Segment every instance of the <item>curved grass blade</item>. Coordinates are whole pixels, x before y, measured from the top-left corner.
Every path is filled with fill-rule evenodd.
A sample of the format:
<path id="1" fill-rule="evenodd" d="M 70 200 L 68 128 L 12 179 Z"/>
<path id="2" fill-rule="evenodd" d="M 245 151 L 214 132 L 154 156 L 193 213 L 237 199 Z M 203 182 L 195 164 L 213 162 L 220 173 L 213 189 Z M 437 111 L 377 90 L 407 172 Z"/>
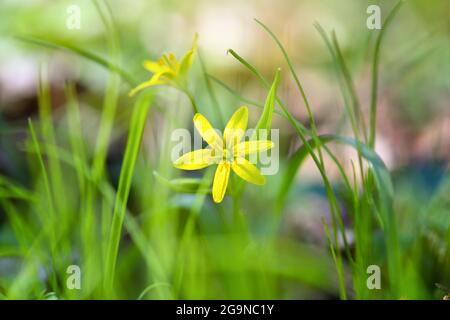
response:
<path id="1" fill-rule="evenodd" d="M 255 100 L 249 99 L 240 95 L 238 92 L 230 87 L 222 81 L 217 78 L 213 76 L 208 74 L 207 76 L 213 80 L 215 82 L 226 90 L 238 100 L 239 100 L 248 105 L 254 106 L 263 109 L 264 105 L 260 102 Z M 275 107 L 274 113 L 286 119 L 288 119 L 288 118 L 285 113 L 282 112 L 276 108 Z"/>
<path id="2" fill-rule="evenodd" d="M 307 100 L 306 94 L 295 71 L 292 63 L 284 47 L 274 33 L 263 23 L 257 19 L 255 19 L 256 22 L 263 27 L 265 31 L 269 34 L 276 43 L 281 51 L 287 63 L 292 75 L 301 94 L 305 104 L 311 124 L 312 128 L 315 128 L 315 124 L 314 120 L 308 99 Z"/>
<path id="3" fill-rule="evenodd" d="M 332 189 L 323 164 L 322 154 L 319 147 L 319 157 L 315 154 L 314 150 L 310 145 L 306 137 L 306 133 L 310 133 L 301 123 L 297 122 L 284 103 L 277 96 L 276 100 L 277 102 L 302 141 L 308 152 L 310 154 L 318 169 L 324 182 L 325 187 L 330 206 L 334 235 L 334 242 L 337 246 L 338 240 L 338 236 L 337 231 L 338 225 L 343 225 L 340 222 L 341 218 L 339 209 L 336 198 Z M 230 49 L 229 52 L 240 62 L 259 78 L 265 87 L 269 88 L 267 81 L 255 68 L 243 58 L 238 55 L 237 53 Z M 320 140 L 317 139 L 317 135 L 315 129 L 311 133 L 316 145 L 320 145 Z M 340 251 L 337 251 L 338 255 L 339 265 L 337 265 L 338 270 L 342 268 L 342 260 L 340 255 Z M 341 296 L 342 299 L 346 299 L 345 289 L 340 288 Z M 345 283 L 345 280 L 339 278 L 340 284 Z M 310 125 L 314 126 L 313 117 Z M 343 231 L 344 242 L 346 245 L 345 235 Z M 344 274 L 341 269 L 338 273 L 342 275 Z M 338 162 L 337 166 L 341 166 Z M 329 150 L 325 149 L 328 153 Z M 276 220 L 279 217 L 275 217 Z"/>
<path id="4" fill-rule="evenodd" d="M 333 64 L 334 64 L 341 89 L 346 111 L 348 116 L 356 139 L 360 140 L 359 137 L 359 127 L 356 121 L 360 121 L 363 134 L 366 142 L 367 131 L 358 97 L 355 89 L 353 80 L 347 67 L 339 46 L 335 33 L 332 33 L 332 41 L 330 41 L 323 27 L 317 22 L 313 24 L 322 38 L 332 58 Z M 351 104 L 353 108 L 349 108 Z M 348 95 L 345 93 L 348 92 Z"/>
<path id="5" fill-rule="evenodd" d="M 337 60 L 337 64 L 340 68 L 348 91 L 351 98 L 351 102 L 353 106 L 352 110 L 353 112 L 353 117 L 355 122 L 354 126 L 355 138 L 360 141 L 359 134 L 360 136 L 358 122 L 361 126 L 361 130 L 366 142 L 367 140 L 367 131 L 364 118 L 362 112 L 361 107 L 356 91 L 352 77 L 350 73 L 346 64 L 338 42 L 335 31 L 332 34 L 332 39 L 336 54 Z"/>
<path id="6" fill-rule="evenodd" d="M 270 130 L 272 126 L 272 119 L 275 107 L 275 102 L 278 88 L 280 80 L 280 69 L 278 69 L 276 73 L 272 84 L 266 99 L 263 111 L 257 124 L 255 128 L 257 130 L 261 129 Z"/>
<path id="7" fill-rule="evenodd" d="M 249 99 L 242 96 L 235 90 L 230 87 L 222 81 L 214 76 L 209 74 L 207 76 L 219 85 L 225 89 L 232 95 L 239 100 L 247 104 L 256 106 L 262 108 L 264 107 L 262 103 L 258 102 L 259 101 Z"/>
<path id="8" fill-rule="evenodd" d="M 309 131 L 303 124 L 296 120 L 288 110 L 286 104 L 276 95 L 276 101 L 281 108 L 284 114 L 288 120 L 290 122 L 300 135 L 304 136 L 310 133 Z M 256 68 L 239 55 L 233 50 L 229 48 L 228 52 L 237 60 L 247 68 L 260 80 L 264 87 L 268 90 L 270 89 L 270 84 L 261 74 Z"/>
<path id="9" fill-rule="evenodd" d="M 379 205 L 377 209 L 380 214 L 381 222 L 381 226 L 385 233 L 385 237 L 388 261 L 389 277 L 393 294 L 397 296 L 401 289 L 400 257 L 397 233 L 396 220 L 393 211 L 393 184 L 389 172 L 381 158 L 368 146 L 351 138 L 337 135 L 322 135 L 318 137 L 323 145 L 334 142 L 349 146 L 360 152 L 363 157 L 371 164 L 374 174 L 374 178 L 379 196 Z M 308 155 L 308 151 L 305 144 L 295 153 L 291 159 L 281 185 L 276 202 L 276 207 L 281 207 L 294 181 L 297 172 L 299 168 Z M 316 147 L 314 140 L 312 138 L 309 142 L 312 147 Z"/>
<path id="10" fill-rule="evenodd" d="M 362 156 L 371 164 L 378 180 L 379 187 L 383 189 L 382 192 L 386 194 L 386 197 L 392 201 L 393 193 L 393 188 L 389 173 L 384 163 L 378 155 L 367 146 L 351 138 L 337 135 L 320 135 L 319 138 L 322 144 L 327 144 L 331 142 L 335 142 L 347 145 L 353 147 L 356 151 L 360 148 Z M 278 206 L 282 205 L 294 181 L 296 173 L 308 154 L 305 146 L 301 146 L 294 154 L 291 159 L 286 172 L 278 195 L 277 202 Z M 311 146 L 315 148 L 316 146 L 312 138 L 309 142 Z"/>
<path id="11" fill-rule="evenodd" d="M 117 65 L 107 60 L 96 54 L 63 41 L 59 40 L 47 40 L 41 39 L 37 37 L 26 35 L 18 35 L 14 37 L 21 41 L 37 45 L 53 49 L 62 49 L 74 53 L 100 65 L 118 74 L 132 87 L 136 86 L 138 82 L 127 72 Z"/>
<path id="12" fill-rule="evenodd" d="M 385 33 L 387 29 L 394 17 L 397 12 L 400 8 L 404 1 L 405 0 L 400 0 L 394 7 L 389 14 L 386 19 L 377 37 L 374 52 L 372 66 L 372 75 L 371 92 L 370 115 L 370 123 L 369 146 L 373 148 L 375 144 L 376 126 L 377 101 L 378 81 L 378 77 L 379 59 L 381 44 Z"/>
<path id="13" fill-rule="evenodd" d="M 106 257 L 105 279 L 106 283 L 105 289 L 111 289 L 113 282 L 115 270 L 115 266 L 119 247 L 123 222 L 125 214 L 128 197 L 130 192 L 132 179 L 137 158 L 142 139 L 143 133 L 145 126 L 148 111 L 152 100 L 152 96 L 142 95 L 136 103 L 130 123 L 130 132 L 127 141 L 122 168 L 120 173 L 118 189 L 114 209 L 111 228 Z"/>
<path id="14" fill-rule="evenodd" d="M 270 131 L 272 124 L 272 119 L 275 107 L 275 102 L 280 79 L 280 69 L 278 69 L 275 75 L 273 82 L 269 91 L 267 95 L 263 110 L 250 140 L 255 140 L 259 139 L 258 132 L 259 134 L 259 130 L 263 130 Z M 234 199 L 240 199 L 243 190 L 244 184 L 244 180 L 239 180 L 235 185 Z"/>
<path id="15" fill-rule="evenodd" d="M 74 85 L 70 83 L 66 83 L 65 88 L 65 93 L 67 101 L 67 122 L 70 134 L 69 133 L 69 137 L 71 148 L 72 153 L 76 162 L 76 166 L 75 168 L 77 175 L 80 194 L 84 194 L 85 190 L 86 183 L 83 171 L 87 165 L 87 159 L 81 126 L 81 122 L 78 101 L 77 102 L 76 91 Z"/>
<path id="16" fill-rule="evenodd" d="M 214 109 L 221 125 L 225 125 L 225 123 L 221 112 L 221 108 L 214 90 L 213 86 L 212 86 L 210 77 L 208 75 L 205 63 L 203 59 L 203 57 L 199 49 L 198 52 L 198 57 L 202 71 L 206 86 L 207 91 L 211 101 L 214 107 Z"/>
<path id="17" fill-rule="evenodd" d="M 50 186 L 50 181 L 47 169 L 44 163 L 43 159 L 40 145 L 38 141 L 37 137 L 32 120 L 28 118 L 28 123 L 32 141 L 38 160 L 39 165 L 42 172 L 44 184 L 45 192 L 48 204 L 49 210 L 49 217 L 52 222 L 55 214 L 54 203 Z"/>
<path id="18" fill-rule="evenodd" d="M 163 282 L 158 282 L 160 283 L 155 283 L 151 285 L 150 285 L 143 290 L 137 299 L 138 300 L 143 300 L 146 295 L 150 292 L 156 288 L 163 287 L 171 288 L 173 286 L 169 283 Z"/>
<path id="19" fill-rule="evenodd" d="M 7 177 L 0 174 L 0 199 L 20 199 L 26 201 L 36 201 L 36 195 L 31 191 L 21 186 Z"/>
<path id="20" fill-rule="evenodd" d="M 211 193 L 211 189 L 207 186 L 206 188 L 202 186 L 202 179 L 196 178 L 184 178 L 168 179 L 164 177 L 157 172 L 153 170 L 153 174 L 158 181 L 173 190 L 177 192 L 184 193 L 198 193 L 207 194 Z"/>

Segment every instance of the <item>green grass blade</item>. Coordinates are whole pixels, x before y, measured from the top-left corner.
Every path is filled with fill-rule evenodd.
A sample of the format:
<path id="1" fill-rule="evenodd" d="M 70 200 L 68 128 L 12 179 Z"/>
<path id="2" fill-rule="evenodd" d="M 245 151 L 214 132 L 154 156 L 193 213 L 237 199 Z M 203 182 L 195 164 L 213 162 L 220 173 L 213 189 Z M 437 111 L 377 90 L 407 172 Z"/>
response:
<path id="1" fill-rule="evenodd" d="M 44 182 L 45 192 L 50 210 L 49 212 L 52 216 L 55 214 L 53 201 L 52 194 L 50 186 L 50 183 L 46 167 L 45 166 L 39 142 L 38 142 L 34 127 L 32 122 L 29 118 L 28 123 L 33 145 L 37 156 L 38 158 L 39 165 L 42 172 Z"/>
<path id="2" fill-rule="evenodd" d="M 384 36 L 396 13 L 397 13 L 404 1 L 405 0 L 400 0 L 394 7 L 389 14 L 386 19 L 379 33 L 375 44 L 373 57 L 372 68 L 371 96 L 370 109 L 370 119 L 369 146 L 373 148 L 375 146 L 376 126 L 377 103 L 378 81 L 378 76 L 379 60 L 381 45 Z"/>
<path id="3" fill-rule="evenodd" d="M 65 92 L 67 101 L 67 119 L 69 131 L 69 138 L 71 146 L 71 150 L 76 164 L 75 168 L 77 175 L 79 187 L 80 195 L 84 195 L 86 182 L 84 174 L 84 170 L 86 170 L 87 164 L 87 160 L 85 148 L 83 141 L 83 136 L 81 128 L 81 122 L 78 103 L 76 99 L 74 86 L 71 84 L 66 84 L 65 88 Z"/>
<path id="4" fill-rule="evenodd" d="M 288 110 L 286 104 L 277 96 L 276 101 L 281 108 L 283 113 L 288 120 L 300 135 L 304 136 L 310 133 L 308 129 L 301 123 L 296 120 Z M 247 68 L 260 80 L 264 87 L 268 90 L 270 89 L 270 84 L 267 79 L 265 79 L 259 71 L 252 65 L 242 57 L 233 50 L 229 48 L 228 52 L 237 60 Z"/>
<path id="5" fill-rule="evenodd" d="M 355 138 L 360 141 L 360 132 L 359 125 L 361 126 L 361 130 L 366 142 L 367 140 L 367 131 L 364 118 L 362 112 L 360 103 L 357 95 L 352 77 L 350 73 L 346 64 L 338 42 L 335 32 L 333 32 L 332 37 L 333 44 L 335 49 L 337 59 L 337 63 L 340 68 L 342 74 L 348 91 L 351 98 L 353 115 L 353 118 L 355 122 L 354 126 Z"/>
<path id="6" fill-rule="evenodd" d="M 103 57 L 79 47 L 61 40 L 50 40 L 42 39 L 38 37 L 29 35 L 19 35 L 15 37 L 15 38 L 21 41 L 33 44 L 52 49 L 62 49 L 73 53 L 78 55 L 99 65 L 118 74 L 132 87 L 136 86 L 138 81 L 127 72 L 116 64 L 103 58 Z"/>
<path id="7" fill-rule="evenodd" d="M 318 137 L 323 145 L 333 142 L 340 143 L 361 151 L 362 156 L 370 163 L 373 168 L 376 186 L 380 197 L 378 210 L 380 214 L 382 224 L 386 237 L 386 244 L 388 259 L 389 277 L 393 294 L 396 296 L 401 288 L 400 259 L 399 245 L 397 235 L 397 224 L 393 210 L 393 186 L 389 172 L 381 158 L 367 146 L 351 138 L 335 135 L 323 135 Z M 285 198 L 294 181 L 295 175 L 299 167 L 306 158 L 308 154 L 305 146 L 302 146 L 293 156 L 290 161 L 277 197 L 277 205 L 281 205 Z M 311 146 L 315 147 L 314 140 L 310 141 Z"/>
<path id="8" fill-rule="evenodd" d="M 153 174 L 157 181 L 173 190 L 177 192 L 184 193 L 200 193 L 207 194 L 211 193 L 211 189 L 209 187 L 201 188 L 202 184 L 202 179 L 198 178 L 184 178 L 168 179 L 164 177 L 157 172 L 153 170 Z"/>
<path id="9" fill-rule="evenodd" d="M 256 106 L 260 108 L 264 108 L 264 104 L 258 101 L 246 98 L 241 95 L 235 90 L 229 86 L 219 79 L 212 75 L 208 74 L 207 76 L 216 83 L 222 87 L 238 100 L 243 102 L 246 104 Z"/>
<path id="10" fill-rule="evenodd" d="M 232 49 L 228 49 L 227 53 L 228 52 L 229 53 L 237 60 L 247 68 L 254 74 L 255 74 L 264 85 L 267 88 L 265 89 L 269 89 L 270 85 L 269 83 L 255 67 L 248 62 L 238 54 Z"/>
<path id="11" fill-rule="evenodd" d="M 290 71 L 301 94 L 306 107 L 313 131 L 315 130 L 315 124 L 313 116 L 310 105 L 305 92 L 296 73 L 292 63 L 287 52 L 282 44 L 274 33 L 263 23 L 257 19 L 254 20 L 272 37 L 272 39 L 275 41 L 283 55 L 288 65 Z"/>
<path id="12" fill-rule="evenodd" d="M 315 153 L 308 140 L 305 135 L 308 131 L 304 126 L 297 122 L 283 102 L 277 96 L 277 102 L 287 117 L 290 123 L 296 131 L 299 137 L 307 149 L 308 152 L 311 156 L 319 171 L 325 186 L 327 197 L 329 201 L 333 227 L 334 242 L 337 247 L 338 243 L 338 236 L 337 229 L 342 219 L 339 213 L 339 207 L 335 196 L 323 164 L 322 154 L 319 147 L 319 158 Z M 229 52 L 241 63 L 259 78 L 265 87 L 268 88 L 269 86 L 267 82 L 257 70 L 257 69 L 231 49 Z M 312 136 L 317 145 L 320 145 L 320 141 L 313 130 Z M 282 211 L 275 211 L 274 220 L 276 221 L 280 218 L 279 215 Z M 338 249 L 338 261 L 341 261 L 341 254 Z M 342 264 L 339 263 L 335 266 L 339 269 L 342 269 Z M 340 276 L 344 274 L 342 270 L 338 270 L 338 275 Z M 346 300 L 346 293 L 340 297 Z M 345 288 L 341 288 L 340 292 L 345 292 Z M 341 278 L 339 283 L 345 283 Z M 313 121 L 310 125 L 315 126 Z M 343 233 L 345 240 L 345 232 L 344 235 Z"/>
<path id="13" fill-rule="evenodd" d="M 266 98 L 264 108 L 259 120 L 254 130 L 258 130 L 262 129 L 266 130 L 270 130 L 272 126 L 272 119 L 275 107 L 275 102 L 277 94 L 277 90 L 279 85 L 280 79 L 280 69 L 278 69 L 275 75 L 273 82 Z"/>
<path id="14" fill-rule="evenodd" d="M 208 75 L 207 69 L 201 53 L 200 54 L 200 50 L 199 49 L 197 54 L 199 59 L 202 72 L 206 86 L 207 91 L 213 106 L 213 108 L 221 125 L 225 127 L 225 122 L 222 115 L 220 106 L 209 76 Z"/>

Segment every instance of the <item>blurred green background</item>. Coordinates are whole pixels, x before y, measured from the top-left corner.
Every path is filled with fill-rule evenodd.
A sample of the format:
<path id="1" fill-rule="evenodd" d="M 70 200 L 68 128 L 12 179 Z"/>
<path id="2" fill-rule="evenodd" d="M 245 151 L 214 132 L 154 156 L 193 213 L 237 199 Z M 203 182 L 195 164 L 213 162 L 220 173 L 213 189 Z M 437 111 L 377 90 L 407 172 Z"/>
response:
<path id="1" fill-rule="evenodd" d="M 295 181 L 283 205 L 279 229 L 272 231 L 273 206 L 291 155 L 302 143 L 287 120 L 275 114 L 272 127 L 280 129 L 280 174 L 269 177 L 265 187 L 246 186 L 238 204 L 228 196 L 220 206 L 213 203 L 207 194 L 181 192 L 169 184 L 178 177 L 208 178 L 208 173 L 175 171 L 170 162 L 170 131 L 180 127 L 192 130 L 192 111 L 188 98 L 173 88 L 159 87 L 146 90 L 151 100 L 129 194 L 113 287 L 102 287 L 111 222 L 127 142 L 133 128 L 132 114 L 140 103 L 127 95 L 133 85 L 106 67 L 76 52 L 75 47 L 117 64 L 139 84 L 150 77 L 141 64 L 146 59 L 156 60 L 169 51 L 180 57 L 190 48 L 194 34 L 199 33 L 199 54 L 190 73 L 189 84 L 200 110 L 218 128 L 242 103 L 250 106 L 250 123 L 253 127 L 262 111 L 251 104 L 263 104 L 268 90 L 226 51 L 231 48 L 250 61 L 266 79 L 272 79 L 277 68 L 281 67 L 281 82 L 278 92 L 294 117 L 309 129 L 311 125 L 301 95 L 276 44 L 253 18 L 261 20 L 278 36 L 288 52 L 311 105 L 319 134 L 352 135 L 332 57 L 313 23 L 318 22 L 328 33 L 335 31 L 366 120 L 369 116 L 373 48 L 379 31 L 366 28 L 367 6 L 378 3 L 383 22 L 396 1 L 324 0 L 306 1 L 142 1 L 1 1 L 0 6 L 0 298 L 75 298 L 222 299 L 245 298 L 321 299 L 343 298 L 322 222 L 332 224 L 324 183 L 313 161 L 308 158 L 296 173 Z M 396 221 L 401 264 L 401 289 L 393 291 L 386 267 L 389 246 L 385 247 L 383 227 L 379 225 L 374 204 L 356 211 L 335 164 L 326 156 L 325 167 L 337 198 L 352 256 L 356 255 L 356 241 L 362 241 L 355 226 L 355 211 L 370 217 L 364 238 L 365 257 L 354 265 L 344 257 L 343 266 L 347 298 L 441 299 L 449 293 L 435 285 L 450 286 L 450 180 L 448 170 L 450 155 L 450 1 L 409 0 L 399 9 L 383 40 L 379 67 L 376 152 L 387 166 L 394 186 L 393 211 Z M 349 147 L 330 146 L 353 184 L 352 162 L 357 163 L 357 152 Z M 357 274 L 371 264 L 381 265 L 382 290 L 363 289 L 367 274 Z M 71 290 L 66 287 L 67 265 L 81 266 L 81 290 Z M 80 29 L 68 29 L 67 22 L 72 4 L 80 9 Z M 372 193 L 363 182 L 354 191 L 363 195 Z M 243 101 L 214 79 L 219 80 L 250 101 Z M 344 251 L 343 244 L 335 243 L 336 250 Z M 38 136 L 33 140 L 32 127 Z"/>

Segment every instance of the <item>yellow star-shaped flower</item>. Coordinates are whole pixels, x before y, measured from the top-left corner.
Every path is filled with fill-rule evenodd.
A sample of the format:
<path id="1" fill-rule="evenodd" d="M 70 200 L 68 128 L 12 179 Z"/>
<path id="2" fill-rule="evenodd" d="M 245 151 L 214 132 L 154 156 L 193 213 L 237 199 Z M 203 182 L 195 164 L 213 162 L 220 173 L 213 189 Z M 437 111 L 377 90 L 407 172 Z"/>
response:
<path id="1" fill-rule="evenodd" d="M 197 50 L 197 34 L 196 34 L 191 48 L 183 57 L 179 62 L 173 53 L 165 54 L 157 61 L 149 61 L 151 60 L 144 61 L 144 68 L 153 74 L 151 79 L 140 84 L 129 92 L 129 96 L 132 96 L 138 92 L 146 88 L 158 85 L 168 85 L 185 90 L 187 85 L 187 75 L 192 65 L 195 54 Z"/>
<path id="2" fill-rule="evenodd" d="M 223 135 L 223 139 L 213 128 L 207 119 L 202 114 L 196 113 L 193 119 L 194 125 L 209 146 L 207 148 L 193 151 L 183 155 L 174 162 L 174 167 L 185 170 L 195 170 L 204 168 L 210 165 L 217 164 L 213 185 L 212 194 L 214 202 L 219 203 L 223 200 L 227 187 L 230 174 L 232 169 L 240 178 L 257 185 L 261 185 L 265 184 L 266 180 L 257 167 L 244 157 L 250 154 L 257 153 L 273 148 L 273 142 L 269 140 L 263 140 L 241 141 L 244 136 L 248 121 L 248 108 L 242 105 L 233 115 L 226 126 Z"/>

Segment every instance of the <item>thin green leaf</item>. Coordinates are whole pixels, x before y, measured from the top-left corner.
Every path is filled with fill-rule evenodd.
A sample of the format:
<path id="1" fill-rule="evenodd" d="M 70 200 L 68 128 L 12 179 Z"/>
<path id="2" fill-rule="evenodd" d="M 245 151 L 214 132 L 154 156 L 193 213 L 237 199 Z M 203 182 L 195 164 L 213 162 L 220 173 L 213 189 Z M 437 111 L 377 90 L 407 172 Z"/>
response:
<path id="1" fill-rule="evenodd" d="M 96 54 L 71 44 L 60 40 L 47 40 L 39 38 L 34 36 L 26 35 L 19 35 L 15 37 L 15 38 L 21 41 L 37 45 L 53 49 L 61 49 L 69 51 L 83 57 L 104 67 L 109 70 L 113 71 L 119 75 L 132 87 L 136 86 L 138 82 L 128 73 L 123 69 L 117 65 L 107 60 Z"/>
<path id="2" fill-rule="evenodd" d="M 379 186 L 383 190 L 381 190 L 386 196 L 386 198 L 392 201 L 393 193 L 393 188 L 389 173 L 384 163 L 378 155 L 367 146 L 351 138 L 337 135 L 320 135 L 319 138 L 322 144 L 327 144 L 331 142 L 336 142 L 350 146 L 356 149 L 361 148 L 361 154 L 366 160 L 370 162 L 376 174 Z M 308 152 L 305 146 L 303 146 L 297 150 L 291 158 L 289 162 L 287 171 L 285 173 L 282 184 L 279 191 L 277 201 L 278 205 L 283 203 L 294 181 L 297 172 L 299 168 L 308 155 Z M 315 148 L 316 146 L 312 138 L 309 142 L 311 146 Z"/>
<path id="3" fill-rule="evenodd" d="M 378 78 L 379 58 L 381 45 L 384 35 L 395 15 L 400 8 L 404 1 L 405 0 L 400 0 L 394 7 L 389 14 L 386 19 L 377 37 L 374 52 L 372 66 L 372 75 L 371 92 L 370 115 L 370 127 L 369 142 L 369 146 L 373 148 L 375 144 L 376 128 L 377 99 L 378 85 Z"/>
<path id="4" fill-rule="evenodd" d="M 272 119 L 275 107 L 275 102 L 278 88 L 280 80 L 280 69 L 278 69 L 276 73 L 271 87 L 266 98 L 264 108 L 259 120 L 255 128 L 257 130 L 263 129 L 270 130 L 272 126 Z"/>
<path id="5" fill-rule="evenodd" d="M 184 178 L 168 179 L 164 177 L 157 172 L 153 170 L 153 174 L 158 181 L 173 190 L 177 192 L 184 193 L 198 193 L 207 194 L 211 193 L 211 189 L 202 187 L 202 179 L 196 178 Z"/>
<path id="6" fill-rule="evenodd" d="M 126 210 L 128 198 L 130 192 L 132 179 L 137 158 L 142 139 L 143 133 L 145 126 L 148 111 L 152 100 L 152 96 L 141 95 L 136 103 L 130 123 L 130 131 L 127 142 L 124 157 L 123 163 L 119 179 L 119 182 L 110 234 L 106 261 L 105 280 L 109 283 L 109 287 L 112 287 L 112 280 L 114 276 L 115 267 L 118 251 L 121 236 L 122 226 Z"/>

